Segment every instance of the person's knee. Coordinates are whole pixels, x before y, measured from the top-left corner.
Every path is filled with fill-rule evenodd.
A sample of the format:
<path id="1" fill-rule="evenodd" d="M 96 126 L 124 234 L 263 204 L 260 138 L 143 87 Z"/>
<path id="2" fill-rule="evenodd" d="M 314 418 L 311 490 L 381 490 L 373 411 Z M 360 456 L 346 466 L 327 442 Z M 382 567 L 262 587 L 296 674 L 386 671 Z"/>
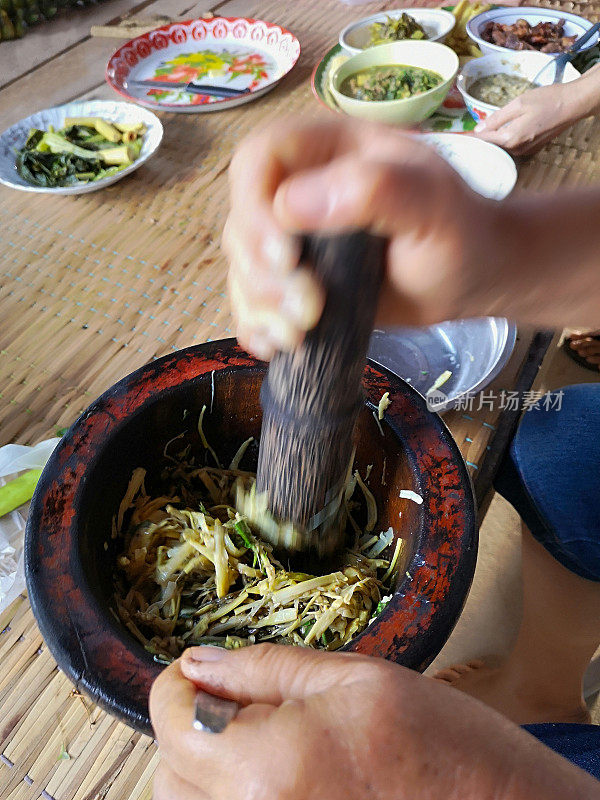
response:
<path id="1" fill-rule="evenodd" d="M 554 392 L 551 399 L 525 412 L 497 481 L 497 488 L 514 506 L 538 540 L 567 567 L 594 580 L 600 580 L 600 414 L 600 383 L 569 386 Z"/>

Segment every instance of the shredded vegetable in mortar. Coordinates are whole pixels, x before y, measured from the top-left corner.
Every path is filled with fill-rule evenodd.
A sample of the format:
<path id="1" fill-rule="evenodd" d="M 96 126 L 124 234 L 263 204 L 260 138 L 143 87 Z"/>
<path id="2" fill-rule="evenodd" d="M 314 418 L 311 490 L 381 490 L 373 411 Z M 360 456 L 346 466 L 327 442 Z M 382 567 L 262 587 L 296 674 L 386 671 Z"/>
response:
<path id="1" fill-rule="evenodd" d="M 337 570 L 321 576 L 292 571 L 275 557 L 271 545 L 260 539 L 234 505 L 240 487 L 247 491 L 253 485 L 254 475 L 238 468 L 250 440 L 242 445 L 228 469 L 220 467 L 198 467 L 185 453 L 162 476 L 166 490 L 162 496 L 150 496 L 145 487 L 145 469 L 135 469 L 113 524 L 113 536 L 124 538 L 124 549 L 117 561 L 116 610 L 121 621 L 158 661 L 168 663 L 190 645 L 213 644 L 234 648 L 265 641 L 336 650 L 362 631 L 390 600 L 389 587 L 401 555 L 403 539 L 398 538 L 391 560 L 381 555 L 393 542 L 393 528 L 379 534 L 374 533 L 378 513 L 373 496 L 356 470 L 349 483 L 345 500 L 353 545 L 345 552 Z M 355 490 L 366 507 L 366 523 L 363 531 L 352 516 L 358 504 L 353 497 Z M 201 432 L 203 445 L 216 461 L 217 457 Z"/>

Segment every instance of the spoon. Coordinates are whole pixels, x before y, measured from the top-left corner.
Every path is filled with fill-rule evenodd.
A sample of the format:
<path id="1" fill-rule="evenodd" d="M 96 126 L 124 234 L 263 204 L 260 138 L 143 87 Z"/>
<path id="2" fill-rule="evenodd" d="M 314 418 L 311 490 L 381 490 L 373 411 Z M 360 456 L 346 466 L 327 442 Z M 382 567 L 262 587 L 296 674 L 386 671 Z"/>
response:
<path id="1" fill-rule="evenodd" d="M 571 61 L 573 57 L 592 37 L 600 28 L 600 23 L 595 23 L 589 30 L 575 41 L 571 48 L 567 51 L 558 55 L 551 61 L 542 67 L 536 75 L 532 82 L 533 84 L 537 84 L 540 77 L 548 67 L 554 65 L 555 70 L 554 77 L 551 83 L 561 83 L 566 65 Z"/>
<path id="2" fill-rule="evenodd" d="M 240 97 L 249 93 L 250 89 L 238 89 L 230 87 L 197 84 L 193 82 L 179 83 L 167 81 L 147 80 L 129 80 L 122 83 L 125 89 L 133 88 L 148 89 L 159 89 L 177 91 L 184 91 L 193 94 L 207 95 L 226 99 Z"/>

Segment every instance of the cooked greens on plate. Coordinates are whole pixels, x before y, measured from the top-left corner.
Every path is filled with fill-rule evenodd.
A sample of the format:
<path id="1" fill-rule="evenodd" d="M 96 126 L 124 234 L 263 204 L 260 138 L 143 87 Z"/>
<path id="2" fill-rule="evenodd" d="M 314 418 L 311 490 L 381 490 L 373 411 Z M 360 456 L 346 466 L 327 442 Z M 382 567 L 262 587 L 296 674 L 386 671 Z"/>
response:
<path id="1" fill-rule="evenodd" d="M 423 27 L 411 16 L 404 11 L 400 17 L 394 17 L 388 16 L 385 22 L 373 22 L 369 27 L 370 35 L 369 47 L 391 42 L 409 39 L 418 40 L 423 40 L 429 38 Z"/>
<path id="2" fill-rule="evenodd" d="M 366 68 L 355 73 L 344 79 L 340 87 L 340 91 L 347 96 L 354 99 L 366 101 L 386 101 L 404 99 L 430 90 L 443 82 L 442 76 L 431 70 L 405 65 L 384 65 Z"/>
<path id="3" fill-rule="evenodd" d="M 55 131 L 51 125 L 48 130 L 31 129 L 24 146 L 17 151 L 16 168 L 20 176 L 29 183 L 43 187 L 62 187 L 97 181 L 113 175 L 131 165 L 140 155 L 146 128 L 143 123 L 126 123 L 110 122 L 99 117 L 66 117 L 62 128 Z"/>

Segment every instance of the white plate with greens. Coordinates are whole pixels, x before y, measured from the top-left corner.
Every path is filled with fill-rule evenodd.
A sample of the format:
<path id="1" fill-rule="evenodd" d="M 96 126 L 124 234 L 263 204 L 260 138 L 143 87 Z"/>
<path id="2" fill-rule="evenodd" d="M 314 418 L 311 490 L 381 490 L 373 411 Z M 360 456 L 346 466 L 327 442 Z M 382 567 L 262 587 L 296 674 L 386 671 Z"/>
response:
<path id="1" fill-rule="evenodd" d="M 456 23 L 456 17 L 449 11 L 437 8 L 426 8 L 410 7 L 380 12 L 351 23 L 342 30 L 339 37 L 339 43 L 348 54 L 354 55 L 369 47 L 391 41 L 413 39 L 443 42 L 446 36 L 454 27 Z M 416 23 L 417 29 L 416 33 L 409 35 L 406 24 Z M 398 30 L 394 30 L 395 25 L 399 25 L 403 35 Z M 406 15 L 411 19 L 406 21 Z M 418 28 L 423 29 L 420 33 Z"/>
<path id="2" fill-rule="evenodd" d="M 163 127 L 157 116 L 149 110 L 127 102 L 101 101 L 75 102 L 38 112 L 8 128 L 0 136 L 0 183 L 24 191 L 54 194 L 80 194 L 97 190 L 114 183 L 139 168 L 158 150 L 163 134 Z M 56 132 L 63 128 L 66 118 L 100 118 L 118 131 L 117 125 L 130 130 L 142 124 L 141 134 L 137 132 L 130 142 L 125 140 L 133 134 L 121 129 L 122 139 L 103 143 L 101 134 L 96 137 L 96 143 L 86 145 L 85 149 L 98 146 L 98 150 L 92 152 L 100 153 L 102 149 L 113 149 L 112 157 L 96 155 L 82 160 L 90 163 L 86 168 L 77 162 L 79 170 L 69 177 L 67 173 L 75 168 L 71 156 L 82 157 L 79 150 L 69 153 L 69 144 L 52 137 L 49 145 L 61 151 L 53 154 L 63 158 L 52 161 L 52 167 L 47 163 L 39 164 L 38 180 L 48 182 L 44 186 L 25 178 L 32 160 L 27 160 L 19 173 L 17 166 L 18 153 L 26 145 L 32 129 L 47 132 Z M 39 137 L 45 150 L 48 146 L 43 137 Z M 70 181 L 69 185 L 55 185 L 65 180 Z"/>

